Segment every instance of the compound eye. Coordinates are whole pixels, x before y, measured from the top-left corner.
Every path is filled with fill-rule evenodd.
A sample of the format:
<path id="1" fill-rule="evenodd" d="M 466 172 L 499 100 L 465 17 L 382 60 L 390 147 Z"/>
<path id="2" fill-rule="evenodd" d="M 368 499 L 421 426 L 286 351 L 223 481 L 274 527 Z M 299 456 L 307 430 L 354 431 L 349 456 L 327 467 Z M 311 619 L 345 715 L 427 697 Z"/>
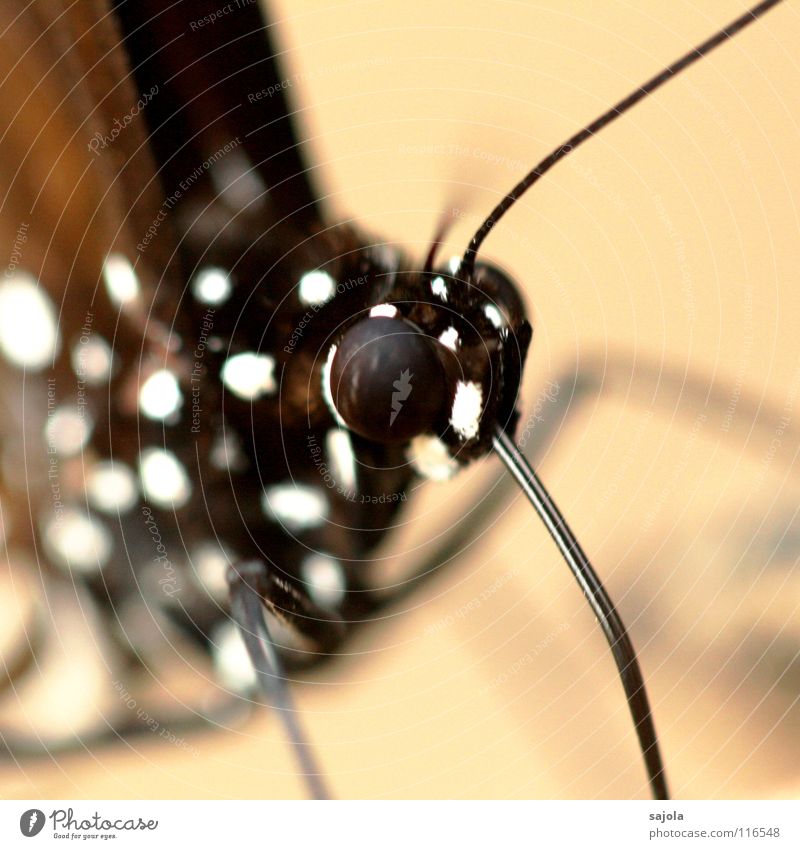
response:
<path id="1" fill-rule="evenodd" d="M 330 386 L 333 402 L 340 416 L 351 430 L 373 441 L 387 443 L 403 442 L 423 433 L 436 430 L 442 419 L 446 420 L 448 401 L 444 369 L 433 343 L 414 325 L 401 318 L 373 317 L 359 322 L 346 332 L 335 353 L 330 372 Z"/>
<path id="2" fill-rule="evenodd" d="M 476 263 L 474 280 L 477 287 L 486 294 L 489 299 L 484 310 L 487 316 L 497 328 L 507 326 L 515 331 L 526 319 L 525 307 L 516 285 L 507 274 L 495 266 L 484 262 Z"/>

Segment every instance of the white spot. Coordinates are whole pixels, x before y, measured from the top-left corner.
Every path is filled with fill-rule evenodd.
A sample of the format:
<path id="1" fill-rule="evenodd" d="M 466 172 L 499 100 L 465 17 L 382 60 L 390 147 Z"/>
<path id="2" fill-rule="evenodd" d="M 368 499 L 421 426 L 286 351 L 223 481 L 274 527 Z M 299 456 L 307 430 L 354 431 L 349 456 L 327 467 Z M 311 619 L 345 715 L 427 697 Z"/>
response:
<path id="1" fill-rule="evenodd" d="M 448 291 L 446 283 L 443 277 L 437 275 L 431 282 L 431 292 L 445 302 L 448 300 Z"/>
<path id="2" fill-rule="evenodd" d="M 253 688 L 256 684 L 257 679 L 248 654 L 237 626 L 230 622 L 225 622 L 214 629 L 211 635 L 213 658 L 213 663 L 220 681 L 230 690 L 239 693 L 245 693 Z"/>
<path id="3" fill-rule="evenodd" d="M 319 270 L 315 270 L 306 273 L 301 277 L 299 285 L 299 297 L 302 303 L 309 305 L 320 305 L 325 303 L 333 297 L 336 291 L 336 285 L 334 279 L 326 272 Z"/>
<path id="4" fill-rule="evenodd" d="M 45 428 L 45 436 L 48 445 L 59 454 L 68 456 L 78 453 L 85 447 L 91 434 L 93 423 L 85 408 L 63 406 L 56 409 L 48 418 Z"/>
<path id="5" fill-rule="evenodd" d="M 330 378 L 331 367 L 336 353 L 337 345 L 331 345 L 326 361 L 322 369 L 321 377 L 322 381 L 322 389 L 323 397 L 331 413 L 338 424 L 346 427 L 346 423 L 339 413 L 334 402 Z"/>
<path id="6" fill-rule="evenodd" d="M 326 435 L 326 452 L 330 464 L 332 475 L 341 488 L 349 493 L 354 491 L 356 486 L 356 464 L 349 431 L 331 428 Z"/>
<path id="7" fill-rule="evenodd" d="M 238 437 L 231 431 L 224 431 L 215 438 L 210 450 L 210 459 L 212 466 L 220 470 L 237 471 L 244 470 L 247 466 L 247 460 L 241 448 Z"/>
<path id="8" fill-rule="evenodd" d="M 227 579 L 227 570 L 229 565 L 234 557 L 222 544 L 213 540 L 209 540 L 199 544 L 191 553 L 190 557 L 197 579 L 211 597 L 221 602 L 227 602 L 229 589 Z"/>
<path id="9" fill-rule="evenodd" d="M 484 307 L 484 313 L 494 327 L 499 329 L 504 326 L 505 322 L 501 312 L 494 304 L 486 304 Z"/>
<path id="10" fill-rule="evenodd" d="M 102 273 L 108 294 L 112 302 L 118 306 L 124 306 L 130 304 L 138 298 L 140 293 L 140 284 L 133 267 L 126 257 L 120 254 L 114 253 L 109 255 L 104 264 Z"/>
<path id="11" fill-rule="evenodd" d="M 178 411 L 183 399 L 176 377 L 172 372 L 162 369 L 151 374 L 140 387 L 139 394 L 139 406 L 143 414 L 149 418 L 156 420 L 164 420 Z"/>
<path id="12" fill-rule="evenodd" d="M 377 305 L 370 310 L 369 317 L 382 317 L 393 318 L 397 315 L 398 311 L 397 307 L 391 304 L 383 304 Z"/>
<path id="13" fill-rule="evenodd" d="M 47 365 L 57 353 L 59 348 L 59 335 L 55 310 L 50 299 L 33 278 L 23 274 L 19 274 L 0 285 L 0 349 L 13 364 L 21 368 L 40 369 Z"/>
<path id="14" fill-rule="evenodd" d="M 104 512 L 113 514 L 120 513 L 130 510 L 136 503 L 138 495 L 135 477 L 130 468 L 122 463 L 110 461 L 97 462 L 90 472 L 86 484 L 86 490 L 88 498 L 93 507 Z"/>
<path id="15" fill-rule="evenodd" d="M 457 385 L 456 392 L 451 413 L 450 422 L 456 432 L 465 440 L 472 439 L 479 433 L 483 402 L 483 395 L 481 385 L 471 381 L 467 382 L 459 381 Z"/>
<path id="16" fill-rule="evenodd" d="M 460 339 L 457 331 L 454 327 L 450 326 L 439 336 L 439 341 L 446 347 L 455 352 L 460 342 Z"/>
<path id="17" fill-rule="evenodd" d="M 345 576 L 340 563 L 334 558 L 320 554 L 313 554 L 306 557 L 302 563 L 302 579 L 306 584 L 308 590 L 314 601 L 324 607 L 334 608 L 340 604 L 344 597 L 346 589 Z"/>
<path id="18" fill-rule="evenodd" d="M 208 267 L 199 271 L 192 283 L 192 293 L 195 299 L 205 304 L 212 305 L 219 305 L 225 302 L 230 296 L 232 292 L 232 284 L 228 273 L 220 267 Z"/>
<path id="19" fill-rule="evenodd" d="M 78 378 L 84 380 L 92 386 L 106 382 L 111 375 L 113 356 L 110 346 L 101 336 L 90 336 L 85 342 L 81 341 L 74 346 L 71 353 L 71 361 L 73 369 Z"/>
<path id="20" fill-rule="evenodd" d="M 111 554 L 112 544 L 110 534 L 100 522 L 91 518 L 85 513 L 72 509 L 67 509 L 49 521 L 44 532 L 44 539 L 50 554 L 60 565 L 82 573 L 90 573 L 101 569 L 107 562 Z"/>
<path id="21" fill-rule="evenodd" d="M 139 473 L 143 492 L 146 498 L 158 506 L 179 508 L 187 502 L 191 493 L 191 485 L 184 467 L 172 452 L 161 449 L 147 449 L 141 452 Z"/>
<path id="22" fill-rule="evenodd" d="M 218 195 L 223 197 L 225 202 L 236 209 L 243 209 L 251 205 L 260 205 L 266 191 L 265 186 L 247 156 L 237 150 L 216 161 L 210 171 L 211 180 Z"/>
<path id="23" fill-rule="evenodd" d="M 400 265 L 400 254 L 397 248 L 388 244 L 382 243 L 371 246 L 370 251 L 377 265 L 382 266 L 387 270 L 394 273 Z"/>
<path id="24" fill-rule="evenodd" d="M 460 268 L 462 258 L 459 256 L 452 256 L 448 261 L 448 267 L 450 272 L 453 276 L 457 276 L 458 272 Z"/>
<path id="25" fill-rule="evenodd" d="M 287 483 L 268 487 L 264 492 L 262 498 L 262 506 L 265 513 L 271 518 L 282 523 L 291 531 L 299 531 L 320 525 L 327 517 L 328 505 L 324 496 L 315 489 L 306 485 L 291 483 Z"/>
<path id="26" fill-rule="evenodd" d="M 249 352 L 235 355 L 227 359 L 221 371 L 222 380 L 226 387 L 236 395 L 245 400 L 254 400 L 265 395 L 273 394 L 277 388 L 274 375 L 275 361 L 270 355 Z"/>
<path id="27" fill-rule="evenodd" d="M 438 437 L 429 435 L 419 435 L 412 440 L 407 450 L 407 455 L 414 469 L 425 478 L 435 481 L 446 481 L 453 477 L 459 469 L 458 463 L 450 454 L 447 447 Z"/>

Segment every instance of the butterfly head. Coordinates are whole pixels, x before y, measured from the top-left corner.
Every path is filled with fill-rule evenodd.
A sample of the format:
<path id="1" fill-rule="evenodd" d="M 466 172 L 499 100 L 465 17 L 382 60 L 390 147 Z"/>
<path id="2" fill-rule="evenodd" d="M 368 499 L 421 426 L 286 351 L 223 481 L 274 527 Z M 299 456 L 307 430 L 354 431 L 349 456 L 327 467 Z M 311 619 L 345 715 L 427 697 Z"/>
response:
<path id="1" fill-rule="evenodd" d="M 488 452 L 496 425 L 511 430 L 516 420 L 515 410 L 522 369 L 531 334 L 521 297 L 511 279 L 496 267 L 479 262 L 468 281 L 459 276 L 457 265 L 428 272 L 399 275 L 386 299 L 371 306 L 348 326 L 331 350 L 323 374 L 323 391 L 338 422 L 373 443 L 409 444 L 411 459 L 424 475 L 429 465 L 424 456 L 438 456 L 451 471 Z M 429 476 L 446 476 L 435 472 Z"/>

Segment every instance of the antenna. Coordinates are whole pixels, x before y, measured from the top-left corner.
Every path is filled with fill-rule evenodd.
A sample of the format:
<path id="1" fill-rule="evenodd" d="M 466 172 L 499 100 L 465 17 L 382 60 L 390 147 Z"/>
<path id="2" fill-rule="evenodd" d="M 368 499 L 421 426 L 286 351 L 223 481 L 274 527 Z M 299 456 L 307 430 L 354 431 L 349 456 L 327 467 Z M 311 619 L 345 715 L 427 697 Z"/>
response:
<path id="1" fill-rule="evenodd" d="M 466 281 L 472 277 L 477 253 L 488 234 L 502 217 L 520 198 L 524 193 L 558 162 L 563 159 L 580 145 L 655 91 L 665 83 L 709 53 L 718 46 L 733 37 L 783 0 L 764 0 L 652 78 L 586 126 L 549 154 L 510 191 L 485 220 L 472 238 L 462 260 L 459 276 Z"/>
<path id="2" fill-rule="evenodd" d="M 635 651 L 623 623 L 586 555 L 555 503 L 533 469 L 505 431 L 498 426 L 493 437 L 494 450 L 517 482 L 547 528 L 578 583 L 599 622 L 609 644 L 618 669 L 638 737 L 654 799 L 667 800 L 669 796 L 665 773 L 647 694 Z"/>

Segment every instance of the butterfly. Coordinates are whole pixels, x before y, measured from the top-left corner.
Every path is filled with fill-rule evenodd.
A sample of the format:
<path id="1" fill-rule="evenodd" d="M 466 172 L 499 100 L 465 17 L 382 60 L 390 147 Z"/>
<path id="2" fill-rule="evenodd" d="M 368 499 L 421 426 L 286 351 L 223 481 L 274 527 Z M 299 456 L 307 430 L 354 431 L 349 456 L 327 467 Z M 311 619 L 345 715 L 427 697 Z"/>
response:
<path id="1" fill-rule="evenodd" d="M 517 392 L 530 331 L 516 288 L 503 271 L 475 259 L 482 241 L 511 204 L 544 172 L 684 66 L 672 67 L 555 151 L 489 215 L 458 262 L 437 265 L 436 239 L 423 268 L 400 251 L 349 226 L 327 223 L 290 121 L 286 87 L 253 3 L 225 14 L 207 4 L 163 10 L 159 4 L 118 4 L 111 11 L 60 15 L 55 29 L 42 8 L 41 30 L 67 39 L 70 49 L 57 55 L 81 85 L 65 93 L 86 148 L 57 158 L 53 177 L 78 189 L 25 227 L 54 234 L 38 264 L 36 280 L 16 277 L 9 293 L 8 353 L 25 393 L 31 372 L 49 365 L 39 408 L 24 407 L 29 431 L 46 435 L 41 468 L 26 466 L 21 479 L 29 499 L 47 499 L 29 539 L 9 537 L 15 545 L 41 546 L 49 562 L 80 578 L 117 629 L 122 655 L 139 660 L 148 630 L 173 631 L 197 650 L 214 652 L 238 638 L 227 609 L 227 594 L 234 587 L 234 612 L 269 700 L 276 700 L 316 794 L 323 793 L 283 687 L 278 663 L 300 669 L 337 649 L 353 623 L 370 619 L 400 595 L 372 584 L 366 564 L 394 523 L 416 477 L 445 478 L 494 449 L 513 463 L 550 524 L 606 622 L 615 617 L 574 537 L 510 441 L 517 421 Z M 622 626 L 616 623 L 610 635 L 626 673 L 656 795 L 667 794 L 647 706 Z M 141 597 L 159 602 L 145 604 L 150 621 L 125 606 Z M 734 34 L 732 28 L 684 61 L 685 65 Z M 10 532 L 26 523 L 8 508 Z M 92 42 L 109 45 L 97 58 Z M 262 620 L 263 601 L 273 616 Z"/>

